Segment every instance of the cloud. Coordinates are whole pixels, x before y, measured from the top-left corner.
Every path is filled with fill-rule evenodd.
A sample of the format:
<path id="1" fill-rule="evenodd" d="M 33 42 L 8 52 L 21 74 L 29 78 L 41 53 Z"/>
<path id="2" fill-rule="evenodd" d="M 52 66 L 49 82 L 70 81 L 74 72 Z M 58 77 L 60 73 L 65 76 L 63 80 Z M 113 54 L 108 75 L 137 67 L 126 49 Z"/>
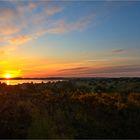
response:
<path id="1" fill-rule="evenodd" d="M 5 39 L 0 39 L 0 41 L 7 45 L 12 46 L 17 46 L 21 45 L 46 34 L 61 34 L 74 31 L 82 31 L 87 28 L 90 23 L 94 22 L 95 18 L 95 15 L 91 14 L 92 15 L 87 15 L 80 17 L 75 20 L 71 21 L 68 21 L 64 18 L 62 16 L 57 18 L 53 18 L 53 16 L 62 12 L 64 12 L 66 4 L 59 5 L 58 3 L 54 3 L 50 1 L 24 1 L 8 0 L 10 1 L 5 1 L 5 2 L 4 6 L 0 6 L 0 38 L 4 38 Z"/>
<path id="2" fill-rule="evenodd" d="M 11 9 L 7 7 L 0 7 L 0 21 L 3 22 L 12 20 L 17 14 L 16 11 Z"/>
<path id="3" fill-rule="evenodd" d="M 139 75 L 140 77 L 140 65 L 136 64 L 134 65 L 125 65 L 109 66 L 102 66 L 98 67 L 90 66 L 87 67 L 81 66 L 64 69 L 62 69 L 58 70 L 56 75 L 73 76 L 95 76 L 99 77 L 106 76 L 134 76 L 134 75 L 137 76 Z"/>
<path id="4" fill-rule="evenodd" d="M 91 63 L 94 62 L 106 62 L 110 60 L 108 59 L 89 59 L 91 60 L 87 60 L 85 61 L 90 63 L 91 61 Z"/>
<path id="5" fill-rule="evenodd" d="M 92 22 L 93 22 L 94 17 L 92 16 L 88 16 L 84 17 L 72 22 L 67 22 L 63 20 L 60 20 L 56 22 L 53 22 L 51 27 L 45 31 L 48 33 L 55 34 L 64 33 L 72 31 L 82 31 Z"/>
<path id="6" fill-rule="evenodd" d="M 124 49 L 117 49 L 113 50 L 113 53 L 121 53 L 125 51 Z"/>
<path id="7" fill-rule="evenodd" d="M 54 6 L 52 7 L 46 7 L 45 12 L 48 16 L 51 16 L 62 11 L 64 9 L 62 7 L 58 6 Z"/>
<path id="8" fill-rule="evenodd" d="M 32 39 L 30 36 L 19 36 L 12 38 L 9 40 L 10 44 L 14 45 L 18 45 L 23 44 L 27 42 Z"/>
<path id="9" fill-rule="evenodd" d="M 110 73 L 109 72 L 113 73 L 120 72 L 136 72 L 140 70 L 140 65 L 135 65 L 137 64 L 133 65 L 135 64 L 131 65 L 133 64 L 129 65 L 131 64 L 127 65 L 121 65 L 104 68 L 106 69 L 106 72 Z"/>
<path id="10" fill-rule="evenodd" d="M 20 28 L 15 26 L 10 25 L 8 26 L 1 26 L 0 31 L 0 35 L 10 35 L 16 33 L 20 31 Z"/>
<path id="11" fill-rule="evenodd" d="M 19 2 L 17 6 L 17 10 L 20 14 L 24 14 L 33 10 L 36 8 L 37 8 L 38 4 L 37 6 L 37 3 L 33 2 L 29 1 L 31 2 L 27 2 L 29 3 L 27 4 L 26 5 L 21 2 Z"/>
<path id="12" fill-rule="evenodd" d="M 81 71 L 85 70 L 84 71 L 89 69 L 89 67 L 73 67 L 75 68 L 70 68 L 58 70 L 62 72 L 65 71 L 65 72 L 68 71 L 66 72 L 71 71 L 79 71 L 83 70 Z"/>

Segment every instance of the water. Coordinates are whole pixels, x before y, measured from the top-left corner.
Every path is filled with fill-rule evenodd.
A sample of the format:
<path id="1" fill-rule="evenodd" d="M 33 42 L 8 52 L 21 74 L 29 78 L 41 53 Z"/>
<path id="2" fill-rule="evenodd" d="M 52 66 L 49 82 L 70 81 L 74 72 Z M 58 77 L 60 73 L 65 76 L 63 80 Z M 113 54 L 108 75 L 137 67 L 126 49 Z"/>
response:
<path id="1" fill-rule="evenodd" d="M 25 83 L 33 83 L 31 82 L 36 83 L 43 83 L 41 82 L 45 83 L 52 82 L 63 81 L 61 80 L 0 80 L 1 83 L 6 83 L 8 85 L 15 85 Z"/>

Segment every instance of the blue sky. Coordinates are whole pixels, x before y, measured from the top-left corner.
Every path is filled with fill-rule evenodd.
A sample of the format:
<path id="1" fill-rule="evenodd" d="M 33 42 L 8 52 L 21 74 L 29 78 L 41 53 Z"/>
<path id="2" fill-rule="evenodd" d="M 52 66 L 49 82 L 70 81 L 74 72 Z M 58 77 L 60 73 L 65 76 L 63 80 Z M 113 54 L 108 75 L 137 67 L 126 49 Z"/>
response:
<path id="1" fill-rule="evenodd" d="M 54 76 L 77 77 L 84 76 L 82 77 L 93 76 L 117 77 L 124 76 L 140 76 L 140 63 L 139 65 L 140 57 L 140 27 L 139 29 L 140 21 L 140 2 L 138 1 L 133 2 L 129 1 L 62 1 L 22 1 L 11 0 L 7 1 L 0 1 L 0 56 L 1 54 L 0 63 L 1 68 L 0 73 L 1 78 L 5 73 L 10 73 L 13 77 L 17 76 L 28 77 L 41 77 Z"/>

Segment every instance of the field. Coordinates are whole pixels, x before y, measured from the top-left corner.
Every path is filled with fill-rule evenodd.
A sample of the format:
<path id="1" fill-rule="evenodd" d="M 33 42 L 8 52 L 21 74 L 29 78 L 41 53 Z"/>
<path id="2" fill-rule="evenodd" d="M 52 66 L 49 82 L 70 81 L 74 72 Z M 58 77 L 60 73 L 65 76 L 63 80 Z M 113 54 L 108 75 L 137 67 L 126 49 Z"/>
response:
<path id="1" fill-rule="evenodd" d="M 66 138 L 70 138 L 74 139 L 79 138 L 140 138 L 140 78 L 88 78 L 82 79 L 70 79 L 66 81 L 57 82 L 51 83 L 42 83 L 38 84 L 32 83 L 28 83 L 16 85 L 7 85 L 1 82 L 0 84 L 0 138 Z"/>

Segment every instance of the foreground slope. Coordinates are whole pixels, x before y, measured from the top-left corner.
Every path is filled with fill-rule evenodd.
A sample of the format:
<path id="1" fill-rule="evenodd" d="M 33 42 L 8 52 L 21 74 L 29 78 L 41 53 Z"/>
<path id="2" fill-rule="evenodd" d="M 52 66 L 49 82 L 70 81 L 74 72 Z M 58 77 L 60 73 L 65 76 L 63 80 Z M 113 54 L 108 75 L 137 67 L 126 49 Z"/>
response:
<path id="1" fill-rule="evenodd" d="M 46 83 L 36 84 L 30 83 L 12 86 L 0 83 L 0 129 L 0 138 L 140 138 L 140 83 L 140 79 L 136 78 L 128 79 L 130 78 L 123 79 L 75 79 L 67 81 L 58 82 L 54 83 Z"/>

